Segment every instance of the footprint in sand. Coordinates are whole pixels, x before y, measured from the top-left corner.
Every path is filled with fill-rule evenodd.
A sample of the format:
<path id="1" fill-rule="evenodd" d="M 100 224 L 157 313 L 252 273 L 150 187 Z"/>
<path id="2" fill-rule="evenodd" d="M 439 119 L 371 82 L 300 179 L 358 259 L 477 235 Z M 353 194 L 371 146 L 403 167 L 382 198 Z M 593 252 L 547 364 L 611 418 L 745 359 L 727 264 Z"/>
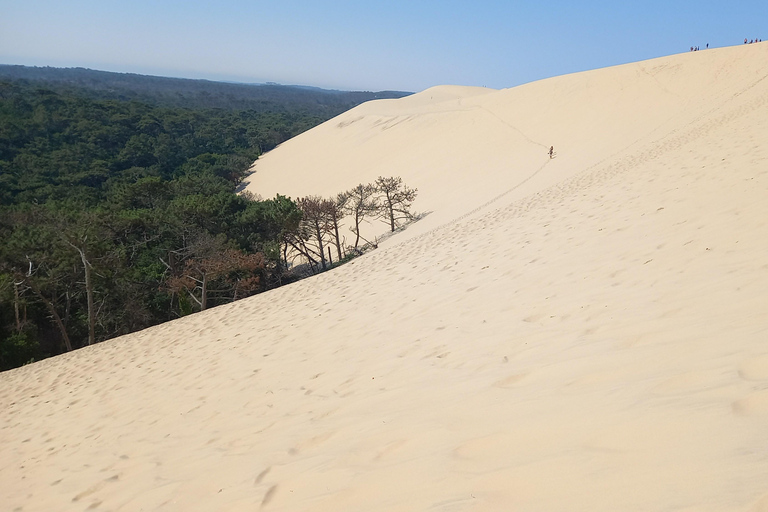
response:
<path id="1" fill-rule="evenodd" d="M 107 483 L 111 482 L 115 482 L 119 480 L 119 475 L 114 475 L 96 484 L 81 492 L 71 499 L 72 502 L 77 502 L 81 501 L 85 498 L 101 490 Z M 60 481 L 60 480 L 52 484 L 53 486 Z"/>
<path id="2" fill-rule="evenodd" d="M 768 380 L 768 354 L 764 354 L 759 356 L 753 357 L 747 360 L 740 366 L 738 371 L 739 375 L 742 379 L 753 381 L 754 380 Z"/>
<path id="3" fill-rule="evenodd" d="M 297 455 L 320 444 L 321 444 L 333 436 L 335 432 L 329 432 L 311 438 L 303 442 L 298 444 L 294 447 L 289 450 L 289 455 Z"/>
<path id="4" fill-rule="evenodd" d="M 768 414 L 768 390 L 761 390 L 749 394 L 739 400 L 732 402 L 732 409 L 734 413 L 739 416 L 751 416 Z"/>
<path id="5" fill-rule="evenodd" d="M 499 432 L 467 440 L 453 450 L 453 456 L 464 465 L 466 469 L 475 468 L 481 468 L 486 471 L 492 468 L 509 465 L 511 460 L 518 456 L 523 448 L 524 443 L 511 432 Z"/>
<path id="6" fill-rule="evenodd" d="M 707 390 L 717 386 L 719 381 L 722 377 L 722 373 L 718 370 L 702 370 L 700 371 L 692 371 L 683 373 L 672 377 L 651 388 L 652 393 L 658 395 L 670 395 L 694 392 Z"/>
<path id="7" fill-rule="evenodd" d="M 389 443 L 382 448 L 373 459 L 375 461 L 379 461 L 388 458 L 390 454 L 391 454 L 399 450 L 399 449 L 408 442 L 404 439 L 399 439 Z"/>
<path id="8" fill-rule="evenodd" d="M 273 499 L 278 487 L 276 484 L 269 488 L 265 494 L 261 504 L 262 507 L 266 505 Z"/>
<path id="9" fill-rule="evenodd" d="M 749 507 L 749 512 L 768 512 L 768 494 L 765 494 L 759 499 L 755 503 L 750 509 Z"/>
<path id="10" fill-rule="evenodd" d="M 491 386 L 500 388 L 507 389 L 514 387 L 517 383 L 527 376 L 527 373 L 517 373 L 509 376 L 503 379 L 496 381 Z"/>
<path id="11" fill-rule="evenodd" d="M 265 477 L 271 470 L 271 466 L 269 467 L 268 467 L 260 473 L 259 474 L 256 478 L 254 482 L 254 486 L 260 484 Z"/>

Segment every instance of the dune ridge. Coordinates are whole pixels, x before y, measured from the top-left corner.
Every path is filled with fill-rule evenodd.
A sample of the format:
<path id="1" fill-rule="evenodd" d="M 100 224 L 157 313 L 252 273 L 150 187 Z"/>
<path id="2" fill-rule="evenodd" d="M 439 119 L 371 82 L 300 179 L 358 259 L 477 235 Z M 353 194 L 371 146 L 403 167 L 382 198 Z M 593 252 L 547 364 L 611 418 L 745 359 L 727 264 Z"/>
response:
<path id="1" fill-rule="evenodd" d="M 407 98 L 367 103 L 286 143 L 257 162 L 249 187 L 263 195 L 330 195 L 382 174 L 399 176 L 420 190 L 416 208 L 433 212 L 370 253 L 342 267 L 289 286 L 0 375 L 0 484 L 8 510 L 297 510 L 436 511 L 489 510 L 768 511 L 768 261 L 768 115 L 768 43 L 680 55 L 565 76 L 500 91 L 440 86 Z"/>
<path id="2" fill-rule="evenodd" d="M 679 55 L 548 79 L 501 91 L 474 87 L 438 86 L 402 99 L 367 102 L 282 145 L 256 162 L 247 189 L 268 198 L 277 193 L 299 196 L 315 194 L 330 196 L 381 175 L 400 175 L 406 183 L 423 191 L 417 207 L 434 215 L 410 232 L 410 236 L 455 218 L 455 213 L 473 210 L 505 191 L 509 201 L 520 199 L 589 169 L 645 147 L 663 144 L 666 138 L 731 104 L 750 87 L 758 87 L 766 73 L 765 45 L 758 44 Z M 552 145 L 558 157 L 550 162 L 545 156 Z M 382 231 L 376 224 L 369 229 L 370 234 Z M 539 172 L 545 164 L 548 172 Z"/>

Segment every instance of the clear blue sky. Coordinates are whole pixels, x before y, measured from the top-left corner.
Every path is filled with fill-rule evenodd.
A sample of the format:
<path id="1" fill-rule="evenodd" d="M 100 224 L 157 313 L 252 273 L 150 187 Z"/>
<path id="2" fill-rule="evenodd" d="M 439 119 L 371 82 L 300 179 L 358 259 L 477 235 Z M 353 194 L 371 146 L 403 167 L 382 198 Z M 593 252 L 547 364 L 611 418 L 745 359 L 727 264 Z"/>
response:
<path id="1" fill-rule="evenodd" d="M 0 0 L 0 63 L 64 67 L 83 67 L 112 71 L 248 82 L 274 82 L 344 89 L 419 91 L 434 85 L 451 84 L 505 88 L 543 78 L 682 52 L 695 45 L 716 47 L 740 44 L 745 37 L 768 39 L 768 0 L 708 1 L 649 0 L 642 2 L 590 1 L 392 0 L 327 0 L 224 0 L 207 2 L 199 0 Z"/>

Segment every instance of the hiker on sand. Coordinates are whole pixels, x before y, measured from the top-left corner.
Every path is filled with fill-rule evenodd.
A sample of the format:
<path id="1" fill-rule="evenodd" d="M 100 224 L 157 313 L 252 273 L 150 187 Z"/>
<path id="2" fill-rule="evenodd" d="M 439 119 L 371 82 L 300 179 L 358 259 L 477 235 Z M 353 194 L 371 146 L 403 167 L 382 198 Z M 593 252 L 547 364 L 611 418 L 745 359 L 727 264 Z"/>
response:
<path id="1" fill-rule="evenodd" d="M 553 146 L 551 146 L 549 150 L 549 156 L 551 160 L 553 158 L 554 150 Z"/>

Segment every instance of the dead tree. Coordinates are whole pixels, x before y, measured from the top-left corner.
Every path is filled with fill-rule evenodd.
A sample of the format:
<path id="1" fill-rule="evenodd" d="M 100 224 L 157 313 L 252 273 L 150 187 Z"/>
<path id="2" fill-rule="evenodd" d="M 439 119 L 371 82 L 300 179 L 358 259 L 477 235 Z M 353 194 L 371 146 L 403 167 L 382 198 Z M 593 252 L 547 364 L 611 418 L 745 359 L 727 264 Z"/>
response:
<path id="1" fill-rule="evenodd" d="M 57 298 L 61 296 L 58 292 L 57 287 L 59 279 L 54 276 L 46 276 L 42 277 L 36 276 L 41 269 L 40 264 L 36 267 L 31 259 L 28 258 L 29 268 L 25 274 L 17 273 L 14 278 L 19 280 L 19 284 L 23 284 L 29 290 L 44 304 L 51 318 L 58 329 L 65 347 L 65 351 L 72 351 L 73 347 L 66 326 L 69 315 L 70 305 L 70 294 L 67 288 L 62 295 L 65 297 L 64 318 L 59 313 L 56 306 Z"/>
<path id="2" fill-rule="evenodd" d="M 262 253 L 247 254 L 235 249 L 228 248 L 218 252 L 210 252 L 204 257 L 187 259 L 182 274 L 168 279 L 168 288 L 175 293 L 185 293 L 204 311 L 208 308 L 209 299 L 213 296 L 233 301 L 254 291 L 258 288 L 260 281 L 256 273 L 264 268 L 265 262 Z"/>
<path id="3" fill-rule="evenodd" d="M 29 287 L 25 286 L 24 278 L 18 278 L 13 274 L 6 275 L 0 274 L 0 304 L 12 286 L 13 291 L 13 295 L 12 299 L 14 312 L 15 326 L 16 332 L 21 332 L 27 322 L 27 318 L 26 304 L 23 304 L 23 293 Z M 0 267 L 0 271 L 5 269 Z"/>
<path id="4" fill-rule="evenodd" d="M 88 323 L 88 345 L 95 344 L 95 331 L 96 315 L 93 296 L 94 289 L 92 279 L 92 266 L 85 253 L 85 243 L 87 240 L 87 234 L 83 239 L 83 246 L 77 246 L 68 241 L 66 242 L 79 253 L 84 269 L 87 305 Z"/>
<path id="5" fill-rule="evenodd" d="M 310 196 L 296 200 L 297 204 L 302 213 L 301 227 L 305 233 L 303 248 L 306 252 L 306 256 L 311 260 L 315 257 L 319 260 L 322 270 L 327 270 L 327 262 L 324 248 L 328 234 L 333 230 L 333 224 L 332 217 L 335 207 L 332 201 L 315 196 Z"/>
<path id="6" fill-rule="evenodd" d="M 343 257 L 342 255 L 341 240 L 339 232 L 339 224 L 344 215 L 345 207 L 349 199 L 348 193 L 340 193 L 333 199 L 329 200 L 329 218 L 333 232 L 332 233 L 337 251 L 338 261 L 341 261 Z"/>
<path id="7" fill-rule="evenodd" d="M 408 221 L 413 219 L 413 215 L 410 210 L 413 202 L 417 194 L 417 189 L 411 189 L 405 185 L 400 177 L 379 177 L 375 183 L 375 189 L 380 195 L 380 201 L 379 216 L 389 223 L 391 231 L 394 232 L 398 225 L 398 221 L 404 220 Z"/>
<path id="8" fill-rule="evenodd" d="M 344 206 L 344 213 L 352 217 L 353 223 L 350 229 L 356 236 L 354 247 L 356 250 L 361 239 L 360 230 L 361 226 L 365 218 L 373 216 L 379 211 L 379 204 L 375 187 L 369 184 L 360 184 L 347 192 L 348 198 Z"/>

